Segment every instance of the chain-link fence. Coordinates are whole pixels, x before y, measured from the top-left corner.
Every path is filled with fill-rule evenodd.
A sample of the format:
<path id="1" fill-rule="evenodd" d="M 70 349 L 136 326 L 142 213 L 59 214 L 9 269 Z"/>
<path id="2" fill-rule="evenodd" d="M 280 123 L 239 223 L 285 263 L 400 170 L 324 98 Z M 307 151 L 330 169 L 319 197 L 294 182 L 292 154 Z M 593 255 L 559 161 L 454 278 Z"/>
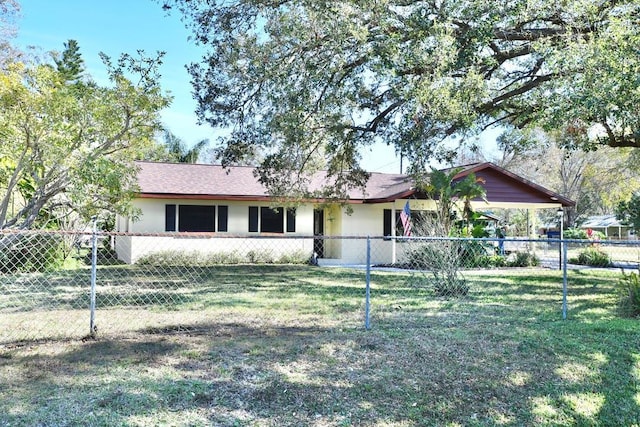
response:
<path id="1" fill-rule="evenodd" d="M 0 345 L 21 340 L 73 339 L 91 336 L 123 337 L 139 333 L 193 332 L 217 325 L 216 334 L 226 333 L 218 326 L 254 323 L 281 328 L 318 323 L 344 328 L 379 327 L 410 327 L 414 325 L 539 321 L 585 316 L 599 310 L 612 310 L 620 296 L 616 286 L 624 270 L 639 270 L 640 248 L 637 242 L 563 240 L 347 237 L 271 235 L 241 236 L 189 233 L 137 234 L 94 232 L 1 231 L 0 236 Z"/>

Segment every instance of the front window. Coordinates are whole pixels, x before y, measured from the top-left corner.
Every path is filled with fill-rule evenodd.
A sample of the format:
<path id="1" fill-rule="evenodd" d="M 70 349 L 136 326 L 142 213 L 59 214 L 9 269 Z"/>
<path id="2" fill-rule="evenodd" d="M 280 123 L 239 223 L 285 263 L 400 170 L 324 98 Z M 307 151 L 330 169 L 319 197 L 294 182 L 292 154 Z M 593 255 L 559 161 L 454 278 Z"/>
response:
<path id="1" fill-rule="evenodd" d="M 249 232 L 283 233 L 285 232 L 295 232 L 296 224 L 296 210 L 292 208 L 288 208 L 278 207 L 274 208 L 270 207 L 261 207 L 251 206 L 249 209 L 249 224 L 248 228 Z"/>
<path id="2" fill-rule="evenodd" d="M 183 205 L 167 204 L 165 207 L 165 231 L 194 232 L 226 232 L 228 221 L 228 206 L 196 205 Z"/>

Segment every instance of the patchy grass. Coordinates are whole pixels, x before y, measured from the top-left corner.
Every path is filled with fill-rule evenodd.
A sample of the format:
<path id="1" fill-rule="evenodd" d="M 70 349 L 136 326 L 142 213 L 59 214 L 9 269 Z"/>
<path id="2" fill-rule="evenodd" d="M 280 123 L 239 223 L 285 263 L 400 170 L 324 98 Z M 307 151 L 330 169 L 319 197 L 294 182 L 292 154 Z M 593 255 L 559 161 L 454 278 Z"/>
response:
<path id="1" fill-rule="evenodd" d="M 531 270 L 465 273 L 472 287 L 465 299 L 436 299 L 419 274 L 379 273 L 372 274 L 372 330 L 364 331 L 363 272 L 300 266 L 225 267 L 185 272 L 171 269 L 154 273 L 139 267 L 112 266 L 99 294 L 98 340 L 27 341 L 8 343 L 0 348 L 0 425 L 105 425 L 338 426 L 579 425 L 583 426 L 640 425 L 640 326 L 637 320 L 617 317 L 615 286 L 619 274 L 588 271 L 571 272 L 569 279 L 569 320 L 561 321 L 561 276 L 555 271 Z M 87 295 L 77 290 L 84 285 L 67 275 L 46 291 L 71 312 Z M 35 302 L 11 316 L 39 313 L 46 305 Z M 4 298 L 3 326 L 13 304 Z"/>

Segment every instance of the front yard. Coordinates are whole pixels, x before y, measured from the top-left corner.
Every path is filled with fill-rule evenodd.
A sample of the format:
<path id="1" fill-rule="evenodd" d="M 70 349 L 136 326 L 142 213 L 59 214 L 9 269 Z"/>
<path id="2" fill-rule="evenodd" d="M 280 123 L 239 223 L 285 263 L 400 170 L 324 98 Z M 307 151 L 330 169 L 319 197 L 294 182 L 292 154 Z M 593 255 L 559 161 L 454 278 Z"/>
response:
<path id="1" fill-rule="evenodd" d="M 99 287 L 97 321 L 99 328 L 96 340 L 73 339 L 13 342 L 0 347 L 0 425 L 205 425 L 290 426 L 555 425 L 640 425 L 640 323 L 617 317 L 613 287 L 620 274 L 572 270 L 569 277 L 569 319 L 560 320 L 560 273 L 547 270 L 491 271 L 468 274 L 472 290 L 461 300 L 435 298 L 417 276 L 399 272 L 377 272 L 372 275 L 372 329 L 363 330 L 364 286 L 362 271 L 301 266 L 223 266 L 184 274 L 169 270 L 156 275 L 139 267 L 110 266 L 112 280 L 103 282 Z M 60 280 L 44 291 L 69 305 L 47 313 L 46 304 L 34 304 L 21 312 L 0 303 L 3 329 L 11 317 L 33 313 L 68 316 L 86 302 L 85 292 L 78 292 L 72 280 Z"/>

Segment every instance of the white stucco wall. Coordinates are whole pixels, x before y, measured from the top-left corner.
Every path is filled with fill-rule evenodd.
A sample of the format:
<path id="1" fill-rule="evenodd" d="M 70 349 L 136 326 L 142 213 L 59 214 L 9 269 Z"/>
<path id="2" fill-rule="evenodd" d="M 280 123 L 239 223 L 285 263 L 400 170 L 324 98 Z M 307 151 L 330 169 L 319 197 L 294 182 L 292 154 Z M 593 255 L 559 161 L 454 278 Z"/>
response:
<path id="1" fill-rule="evenodd" d="M 215 252 L 229 252 L 266 251 L 275 258 L 287 252 L 298 251 L 313 252 L 313 231 L 314 205 L 303 205 L 296 208 L 296 233 L 285 233 L 281 235 L 267 235 L 263 233 L 248 233 L 249 206 L 270 206 L 267 202 L 212 201 L 181 199 L 136 199 L 133 205 L 142 212 L 135 221 L 124 218 L 118 218 L 118 231 L 136 233 L 159 233 L 163 236 L 118 236 L 116 240 L 116 249 L 120 258 L 126 262 L 134 262 L 148 252 L 165 250 Z M 399 200 L 394 203 L 368 204 L 352 204 L 350 215 L 346 207 L 337 205 L 324 208 L 324 234 L 328 237 L 346 236 L 361 237 L 363 239 L 325 239 L 325 264 L 364 264 L 366 260 L 366 236 L 381 237 L 384 230 L 384 209 L 395 209 L 399 212 L 404 206 L 405 200 Z M 228 231 L 209 234 L 198 238 L 169 233 L 165 233 L 165 208 L 166 204 L 175 204 L 228 206 Z M 375 264 L 387 264 L 402 258 L 404 246 L 400 243 L 394 244 L 392 240 L 372 239 L 371 261 Z M 410 204 L 412 210 L 426 210 L 430 208 L 429 202 L 412 200 Z M 298 237 L 309 237 L 305 240 Z"/>
<path id="2" fill-rule="evenodd" d="M 350 215 L 342 208 L 342 236 L 371 236 L 371 263 L 376 264 L 389 264 L 403 259 L 407 245 L 391 239 L 380 239 L 384 232 L 384 209 L 390 209 L 399 212 L 404 208 L 406 200 L 398 200 L 394 202 L 375 204 L 357 204 L 351 206 L 353 211 Z M 366 244 L 361 240 L 346 239 L 341 241 L 341 258 L 335 263 L 365 264 L 366 260 Z M 409 200 L 411 211 L 426 210 L 433 210 L 435 206 L 433 201 L 425 200 Z"/>
<path id="3" fill-rule="evenodd" d="M 142 212 L 134 221 L 130 221 L 129 231 L 135 233 L 163 233 L 165 229 L 165 205 L 170 204 L 179 205 L 228 206 L 228 234 L 260 234 L 248 232 L 249 206 L 270 207 L 268 202 L 256 202 L 201 200 L 177 199 L 136 199 L 132 204 Z M 313 235 L 313 208 L 310 204 L 297 207 L 296 218 L 296 229 L 295 234 Z"/>
<path id="4" fill-rule="evenodd" d="M 155 252 L 172 251 L 199 253 L 233 253 L 245 257 L 252 253 L 273 259 L 277 259 L 285 255 L 304 252 L 310 257 L 313 252 L 313 238 L 301 239 L 300 236 L 313 236 L 313 205 L 296 207 L 296 229 L 295 233 L 269 234 L 248 231 L 249 219 L 249 206 L 270 207 L 269 203 L 262 202 L 215 201 L 180 199 L 137 199 L 132 203 L 142 213 L 135 219 L 117 218 L 118 231 L 145 235 L 116 236 L 116 251 L 120 259 L 128 263 L 134 263 L 144 255 Z M 181 205 L 228 206 L 227 232 L 205 233 L 185 233 L 165 232 L 165 208 L 166 204 Z"/>

